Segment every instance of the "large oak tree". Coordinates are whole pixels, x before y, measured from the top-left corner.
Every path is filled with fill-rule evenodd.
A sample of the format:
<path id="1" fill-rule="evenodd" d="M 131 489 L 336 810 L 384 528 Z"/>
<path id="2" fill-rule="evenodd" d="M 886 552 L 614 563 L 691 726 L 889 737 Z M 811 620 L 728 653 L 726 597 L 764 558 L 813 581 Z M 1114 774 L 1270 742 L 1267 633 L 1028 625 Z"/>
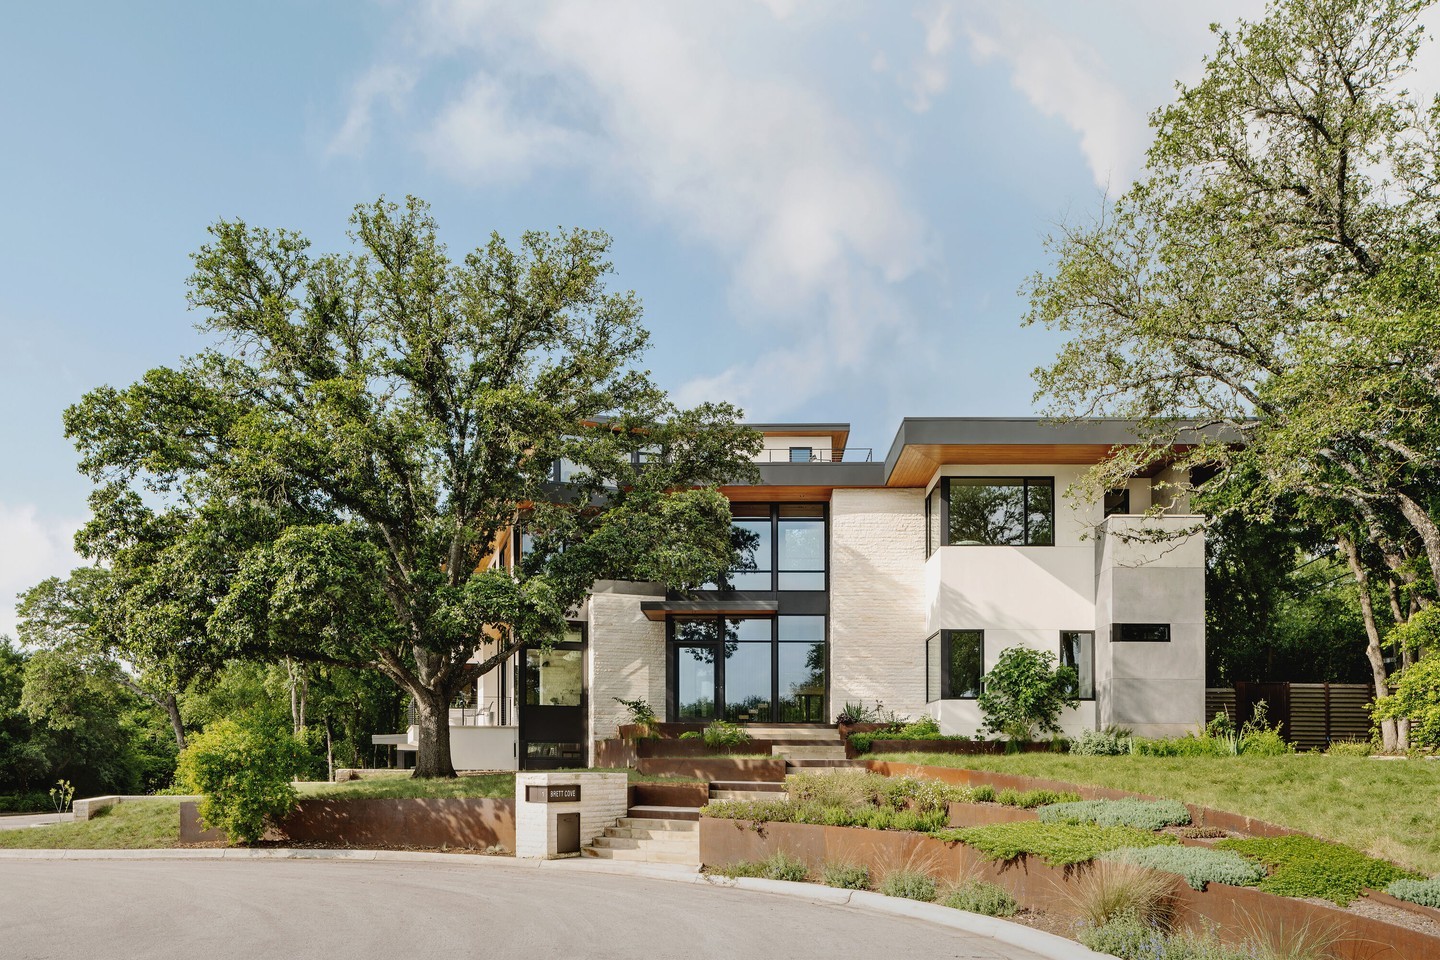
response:
<path id="1" fill-rule="evenodd" d="M 314 255 L 300 234 L 221 220 L 195 256 L 188 298 L 216 343 L 175 369 L 157 368 L 126 389 L 99 388 L 66 413 L 66 427 L 98 487 L 83 546 L 99 558 L 123 551 L 155 516 L 185 517 L 209 585 L 204 637 L 209 654 L 320 662 L 383 672 L 414 698 L 420 727 L 416 776 L 453 776 L 447 709 L 458 691 L 527 646 L 549 644 L 561 634 L 567 613 L 597 578 L 644 579 L 680 586 L 705 583 L 733 563 L 728 505 L 716 485 L 753 479 L 758 436 L 738 424 L 738 410 L 718 403 L 680 411 L 637 365 L 648 342 L 636 296 L 610 290 L 609 238 L 598 232 L 526 233 L 514 248 L 497 236 L 456 262 L 447 255 L 427 206 L 413 199 L 357 206 L 351 222 L 355 253 Z M 531 556 L 514 571 L 493 562 L 493 550 L 519 523 L 534 537 Z M 478 642 L 487 631 L 499 641 L 490 657 L 474 663 Z M 556 484 L 553 463 L 571 463 L 567 484 Z"/>

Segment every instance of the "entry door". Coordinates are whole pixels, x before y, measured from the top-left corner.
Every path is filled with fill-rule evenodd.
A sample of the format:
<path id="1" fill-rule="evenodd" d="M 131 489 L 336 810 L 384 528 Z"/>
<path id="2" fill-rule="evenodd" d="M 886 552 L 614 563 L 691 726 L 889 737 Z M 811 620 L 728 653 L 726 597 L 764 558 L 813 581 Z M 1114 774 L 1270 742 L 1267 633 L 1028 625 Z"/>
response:
<path id="1" fill-rule="evenodd" d="M 570 624 L 565 642 L 557 643 L 547 650 L 527 649 L 521 665 L 521 694 L 519 708 L 519 733 L 520 765 L 522 769 L 549 769 L 584 766 L 586 761 L 587 713 L 585 624 Z"/>

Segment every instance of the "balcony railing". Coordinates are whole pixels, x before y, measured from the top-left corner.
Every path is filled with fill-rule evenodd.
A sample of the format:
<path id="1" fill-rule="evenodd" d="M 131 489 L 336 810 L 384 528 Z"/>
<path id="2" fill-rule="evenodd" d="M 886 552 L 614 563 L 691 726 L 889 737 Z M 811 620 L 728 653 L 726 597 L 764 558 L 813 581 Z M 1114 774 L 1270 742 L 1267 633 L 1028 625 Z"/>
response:
<path id="1" fill-rule="evenodd" d="M 852 463 L 873 461 L 873 449 L 866 447 L 852 447 L 839 450 L 824 448 L 800 448 L 790 449 L 780 448 L 763 450 L 755 459 L 758 463 Z"/>

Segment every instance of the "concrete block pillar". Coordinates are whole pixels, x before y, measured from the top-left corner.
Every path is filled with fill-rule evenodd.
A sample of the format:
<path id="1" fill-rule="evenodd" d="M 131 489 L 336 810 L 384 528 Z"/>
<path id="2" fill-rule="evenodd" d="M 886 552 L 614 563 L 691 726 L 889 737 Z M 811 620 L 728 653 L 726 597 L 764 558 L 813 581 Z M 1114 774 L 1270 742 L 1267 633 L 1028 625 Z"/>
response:
<path id="1" fill-rule="evenodd" d="M 516 777 L 516 858 L 551 859 L 568 856 L 577 856 L 578 852 L 562 852 L 559 848 L 565 823 L 561 816 L 579 815 L 578 843 L 581 847 L 587 844 L 628 812 L 628 774 L 582 772 L 554 771 L 518 773 Z"/>

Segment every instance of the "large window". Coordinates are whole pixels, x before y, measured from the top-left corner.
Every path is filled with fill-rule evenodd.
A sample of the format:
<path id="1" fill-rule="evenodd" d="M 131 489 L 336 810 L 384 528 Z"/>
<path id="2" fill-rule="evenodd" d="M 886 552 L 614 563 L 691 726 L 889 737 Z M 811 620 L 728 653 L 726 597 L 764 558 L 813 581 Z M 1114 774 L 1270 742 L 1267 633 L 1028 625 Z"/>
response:
<path id="1" fill-rule="evenodd" d="M 1020 546 L 1054 545 L 1054 478 L 986 478 L 950 477 L 942 480 L 942 529 L 949 545 L 997 545 Z"/>
<path id="2" fill-rule="evenodd" d="M 764 592 L 775 591 L 824 591 L 826 587 L 826 530 L 824 504 L 761 504 L 733 503 L 732 508 L 732 544 L 740 555 L 742 563 L 727 574 L 724 588 L 734 590 Z"/>
<path id="3" fill-rule="evenodd" d="M 825 722 L 826 664 L 825 617 L 782 615 L 772 618 L 736 618 L 696 617 L 676 618 L 671 624 L 671 678 L 672 718 L 681 721 L 706 720 L 719 717 L 735 722 Z"/>
<path id="4" fill-rule="evenodd" d="M 1094 699 L 1094 633 L 1089 631 L 1062 631 L 1060 637 L 1060 664 L 1074 668 L 1078 676 L 1076 695 L 1081 699 Z"/>
<path id="5" fill-rule="evenodd" d="M 927 639 L 926 661 L 927 665 L 927 701 L 946 699 L 972 699 L 979 696 L 984 669 L 984 633 L 980 630 L 943 630 Z"/>

